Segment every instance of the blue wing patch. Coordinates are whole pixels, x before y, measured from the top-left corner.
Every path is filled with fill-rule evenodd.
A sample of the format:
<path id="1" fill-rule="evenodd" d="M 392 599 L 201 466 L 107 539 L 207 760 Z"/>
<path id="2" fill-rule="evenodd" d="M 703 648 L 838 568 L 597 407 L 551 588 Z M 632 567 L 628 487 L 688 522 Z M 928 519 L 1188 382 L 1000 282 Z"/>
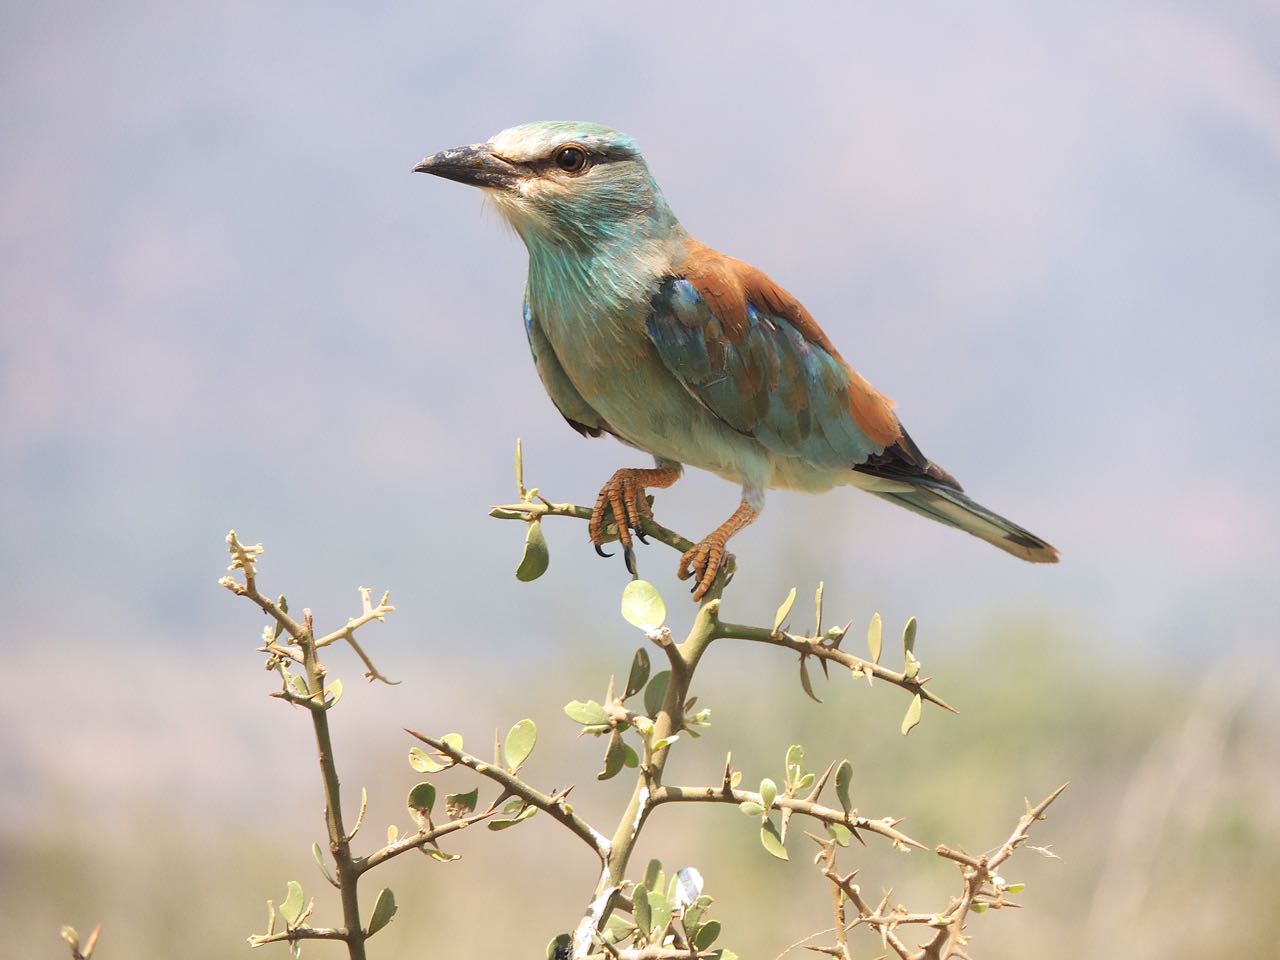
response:
<path id="1" fill-rule="evenodd" d="M 675 277 L 664 280 L 652 298 L 646 329 L 664 364 L 696 399 L 733 429 L 753 437 L 777 455 L 799 458 L 823 467 L 850 468 L 885 449 L 860 430 L 850 407 L 850 373 L 843 362 L 806 338 L 785 318 L 748 304 L 746 330 L 735 339 L 729 337 L 718 319 L 689 280 Z"/>

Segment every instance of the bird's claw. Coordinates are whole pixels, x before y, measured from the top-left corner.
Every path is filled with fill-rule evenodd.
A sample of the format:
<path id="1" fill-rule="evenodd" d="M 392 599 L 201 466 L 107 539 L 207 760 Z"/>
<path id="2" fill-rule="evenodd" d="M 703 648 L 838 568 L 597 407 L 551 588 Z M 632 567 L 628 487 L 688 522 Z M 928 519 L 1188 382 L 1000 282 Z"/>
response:
<path id="1" fill-rule="evenodd" d="M 599 549 L 606 537 L 606 517 L 611 516 L 616 527 L 618 540 L 622 544 L 629 571 L 635 576 L 632 530 L 641 543 L 649 543 L 643 532 L 643 522 L 652 517 L 651 508 L 645 496 L 644 479 L 653 472 L 634 469 L 621 469 L 616 472 L 599 492 L 589 523 L 589 535 L 598 552 L 605 556 Z"/>
<path id="2" fill-rule="evenodd" d="M 598 556 L 605 558 L 610 558 L 615 554 L 609 553 L 604 551 L 600 543 L 593 543 L 594 549 Z"/>
<path id="3" fill-rule="evenodd" d="M 627 571 L 634 577 L 638 577 L 634 549 L 629 545 L 624 548 L 624 561 Z"/>
<path id="4" fill-rule="evenodd" d="M 713 534 L 683 553 L 677 572 L 678 578 L 682 580 L 693 579 L 691 594 L 695 602 L 702 600 L 711 587 L 724 564 L 726 556 L 725 545 L 727 539 Z"/>

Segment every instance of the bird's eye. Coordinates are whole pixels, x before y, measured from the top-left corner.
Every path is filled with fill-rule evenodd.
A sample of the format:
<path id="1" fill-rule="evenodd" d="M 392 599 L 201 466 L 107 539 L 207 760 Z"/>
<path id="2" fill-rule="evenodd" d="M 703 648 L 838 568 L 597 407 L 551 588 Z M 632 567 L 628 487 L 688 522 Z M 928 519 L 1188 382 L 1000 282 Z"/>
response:
<path id="1" fill-rule="evenodd" d="M 555 152 L 554 157 L 555 162 L 560 169 L 572 174 L 582 173 L 586 168 L 588 163 L 588 153 L 581 147 L 576 145 L 568 145 L 560 148 Z"/>

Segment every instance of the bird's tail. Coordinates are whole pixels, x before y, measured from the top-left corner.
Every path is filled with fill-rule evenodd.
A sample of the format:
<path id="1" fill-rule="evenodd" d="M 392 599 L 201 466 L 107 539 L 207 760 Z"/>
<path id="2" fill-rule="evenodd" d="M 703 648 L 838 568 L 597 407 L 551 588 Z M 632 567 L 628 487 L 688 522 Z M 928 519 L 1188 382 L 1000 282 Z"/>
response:
<path id="1" fill-rule="evenodd" d="M 873 491 L 885 499 L 932 519 L 967 532 L 988 542 L 1013 555 L 1034 563 L 1056 563 L 1059 558 L 1057 549 L 1039 537 L 979 504 L 961 492 L 943 484 L 922 480 L 913 482 L 911 490 L 901 492 Z"/>

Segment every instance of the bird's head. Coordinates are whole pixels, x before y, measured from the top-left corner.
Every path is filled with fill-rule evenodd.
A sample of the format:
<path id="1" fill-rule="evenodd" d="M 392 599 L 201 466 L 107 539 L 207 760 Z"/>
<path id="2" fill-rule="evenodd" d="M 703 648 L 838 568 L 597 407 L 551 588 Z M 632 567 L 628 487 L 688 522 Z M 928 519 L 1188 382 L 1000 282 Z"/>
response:
<path id="1" fill-rule="evenodd" d="M 488 142 L 441 151 L 423 160 L 413 169 L 481 188 L 531 248 L 545 244 L 568 245 L 587 250 L 626 241 L 654 229 L 679 229 L 633 140 L 620 132 L 598 124 L 569 121 L 546 121 L 523 124 L 500 132 Z"/>

